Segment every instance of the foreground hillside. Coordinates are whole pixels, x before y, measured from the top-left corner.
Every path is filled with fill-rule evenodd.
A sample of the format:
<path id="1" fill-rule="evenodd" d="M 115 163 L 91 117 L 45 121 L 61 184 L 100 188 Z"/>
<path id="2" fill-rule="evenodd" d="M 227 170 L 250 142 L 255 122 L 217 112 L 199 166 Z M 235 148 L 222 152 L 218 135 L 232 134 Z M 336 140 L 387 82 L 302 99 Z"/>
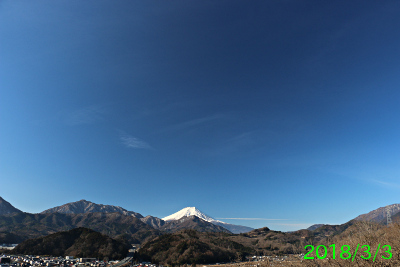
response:
<path id="1" fill-rule="evenodd" d="M 282 261 L 277 262 L 270 258 L 257 263 L 257 267 L 268 267 L 272 266 L 291 267 L 382 267 L 387 267 L 400 266 L 400 224 L 395 223 L 387 226 L 374 222 L 364 222 L 360 221 L 351 225 L 341 233 L 331 238 L 320 240 L 323 242 L 315 243 L 311 243 L 315 249 L 318 245 L 323 244 L 328 248 L 330 245 L 335 244 L 336 250 L 335 258 L 333 260 L 333 253 L 330 247 L 327 252 L 327 257 L 323 259 L 316 258 L 315 250 L 307 256 L 313 256 L 315 259 L 304 259 L 303 256 L 294 262 Z M 220 267 L 254 267 L 255 263 L 239 263 L 241 264 L 217 265 Z M 342 246 L 350 246 L 350 254 L 344 254 L 343 257 L 349 257 L 344 260 L 340 255 Z M 321 248 L 320 256 L 323 256 L 323 251 Z M 304 254 L 311 249 L 303 250 Z M 371 248 L 368 250 L 364 245 L 367 245 Z M 354 253 L 359 245 L 358 253 Z M 361 256 L 369 258 L 364 260 Z"/>
<path id="2" fill-rule="evenodd" d="M 400 266 L 400 225 L 396 223 L 386 226 L 373 222 L 358 222 L 348 228 L 342 233 L 336 236 L 332 241 L 338 247 L 345 245 L 349 245 L 353 254 L 358 244 L 370 246 L 371 258 L 367 260 L 362 259 L 358 253 L 353 262 L 347 261 L 343 264 L 343 260 L 336 259 L 332 264 L 326 266 Z M 375 262 L 371 261 L 380 243 L 380 249 L 377 255 Z M 387 253 L 388 247 L 382 247 L 389 244 L 391 256 Z M 368 257 L 368 253 L 363 253 L 364 257 Z M 383 256 L 391 259 L 384 259 Z"/>
<path id="3" fill-rule="evenodd" d="M 107 236 L 83 227 L 57 233 L 42 237 L 27 240 L 18 245 L 12 252 L 14 254 L 37 255 L 68 256 L 83 257 L 91 257 L 101 259 L 107 258 L 112 259 L 123 259 L 128 253 L 130 246 L 126 241 L 118 240 L 113 239 Z"/>
<path id="4" fill-rule="evenodd" d="M 139 253 L 142 258 L 147 260 L 171 265 L 199 263 L 212 263 L 229 261 L 229 264 L 219 264 L 213 266 L 226 267 L 268 267 L 272 266 L 293 267 L 359 267 L 376 266 L 383 267 L 400 266 L 400 224 L 395 223 L 389 226 L 385 226 L 374 222 L 365 222 L 359 221 L 349 224 L 327 228 L 320 233 L 314 235 L 311 231 L 303 230 L 292 233 L 286 233 L 271 231 L 267 228 L 254 230 L 248 236 L 208 233 L 198 233 L 191 230 L 173 234 L 164 235 L 146 244 L 143 251 Z M 261 240 L 273 240 L 277 248 L 283 243 L 289 244 L 296 239 L 296 235 L 300 237 L 298 245 L 292 244 L 293 248 L 297 247 L 299 251 L 293 251 L 302 255 L 285 257 L 282 249 L 264 247 L 265 251 L 259 248 L 264 245 L 260 245 Z M 271 255 L 281 254 L 281 257 L 266 257 L 257 262 L 245 262 L 243 256 L 266 251 L 275 252 Z M 319 245 L 324 245 L 328 248 L 326 257 L 322 260 L 316 257 L 315 248 Z M 314 251 L 307 256 L 314 256 L 314 259 L 304 259 L 304 254 L 309 251 L 304 249 L 304 245 L 314 245 Z M 350 255 L 344 254 L 347 259 L 340 257 L 342 246 L 350 246 Z M 330 245 L 336 245 L 336 257 L 332 259 L 333 254 Z M 332 233 L 325 238 L 318 236 L 322 233 Z M 379 245 L 380 249 L 374 261 L 374 256 Z M 229 243 L 233 239 L 238 240 L 246 244 L 237 242 Z M 367 248 L 362 245 L 368 245 L 371 249 L 366 252 Z M 240 259 L 241 263 L 231 263 Z M 354 252 L 359 244 L 358 253 Z M 322 248 L 319 255 L 323 256 Z M 235 247 L 235 243 L 242 247 Z M 368 252 L 371 252 L 370 258 Z"/>
<path id="5" fill-rule="evenodd" d="M 140 259 L 156 263 L 180 265 L 181 264 L 227 262 L 235 261 L 244 259 L 246 255 L 266 255 L 264 256 L 295 254 L 300 254 L 305 252 L 304 247 L 310 244 L 328 244 L 354 224 L 352 221 L 342 225 L 325 225 L 313 231 L 305 230 L 301 230 L 294 232 L 287 232 L 273 231 L 266 227 L 254 230 L 248 233 L 239 234 L 217 233 L 203 233 L 192 230 L 184 230 L 170 234 L 165 234 L 145 243 L 139 251 L 139 255 Z"/>
<path id="6" fill-rule="evenodd" d="M 205 233 L 192 230 L 183 230 L 172 234 L 165 234 L 156 238 L 153 240 L 146 243 L 139 251 L 138 256 L 139 260 L 145 261 L 149 261 L 166 265 L 196 264 L 200 263 L 203 264 L 221 262 L 227 262 L 244 259 L 245 256 L 253 252 L 253 250 L 229 239 L 230 234 L 222 233 Z"/>

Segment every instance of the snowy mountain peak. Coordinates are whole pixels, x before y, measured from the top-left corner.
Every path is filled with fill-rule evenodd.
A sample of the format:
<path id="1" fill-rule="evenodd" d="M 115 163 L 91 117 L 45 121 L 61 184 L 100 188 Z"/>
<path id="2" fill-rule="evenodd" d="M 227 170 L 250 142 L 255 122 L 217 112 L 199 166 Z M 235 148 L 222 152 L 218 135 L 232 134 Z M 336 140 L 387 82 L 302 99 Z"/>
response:
<path id="1" fill-rule="evenodd" d="M 221 226 L 226 229 L 235 234 L 248 232 L 254 229 L 246 226 L 236 225 L 235 225 L 216 220 L 202 212 L 195 207 L 187 207 L 173 214 L 166 217 L 162 218 L 162 220 L 167 221 L 174 221 L 179 220 L 184 217 L 195 216 L 203 220 L 211 223 L 215 225 Z"/>
<path id="2" fill-rule="evenodd" d="M 204 220 L 208 222 L 210 222 L 214 223 L 218 222 L 223 223 L 220 221 L 216 220 L 213 218 L 200 211 L 200 210 L 195 207 L 187 207 L 173 214 L 163 218 L 164 221 L 178 220 L 186 216 L 195 216 Z"/>

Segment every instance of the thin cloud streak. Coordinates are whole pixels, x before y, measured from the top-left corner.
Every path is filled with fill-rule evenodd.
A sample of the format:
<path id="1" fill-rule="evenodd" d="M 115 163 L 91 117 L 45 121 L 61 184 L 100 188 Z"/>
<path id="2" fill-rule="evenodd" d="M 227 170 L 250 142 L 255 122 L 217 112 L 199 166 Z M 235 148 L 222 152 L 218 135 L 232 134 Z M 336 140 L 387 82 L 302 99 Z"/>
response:
<path id="1" fill-rule="evenodd" d="M 291 219 L 277 219 L 261 218 L 216 218 L 218 219 L 233 220 L 259 220 L 272 221 L 277 220 L 275 221 L 289 220 Z"/>
<path id="2" fill-rule="evenodd" d="M 129 135 L 125 133 L 121 133 L 120 135 L 120 139 L 123 145 L 124 145 L 128 148 L 139 149 L 153 149 L 148 143 L 140 139 L 133 136 Z"/>
<path id="3" fill-rule="evenodd" d="M 303 223 L 285 224 L 275 223 L 271 223 L 271 225 L 289 226 L 300 227 L 308 227 L 312 225 L 314 224 L 308 223 Z"/>
<path id="4" fill-rule="evenodd" d="M 378 184 L 382 186 L 393 188 L 397 188 L 400 189 L 400 184 L 388 182 L 374 179 L 369 180 L 371 181 Z"/>
<path id="5" fill-rule="evenodd" d="M 181 123 L 170 126 L 160 131 L 163 132 L 172 132 L 186 129 L 187 128 L 193 127 L 207 122 L 212 121 L 223 118 L 224 116 L 221 114 L 216 114 L 211 116 L 195 119 Z"/>
<path id="6" fill-rule="evenodd" d="M 77 109 L 65 115 L 65 123 L 68 125 L 72 126 L 89 124 L 93 124 L 104 120 L 103 116 L 106 112 L 104 108 L 101 106 L 96 105 L 92 105 L 79 109 Z"/>
<path id="7" fill-rule="evenodd" d="M 222 141 L 222 142 L 214 147 L 205 150 L 206 155 L 216 157 L 227 155 L 235 155 L 240 156 L 244 153 L 250 153 L 256 151 L 260 149 L 267 144 L 272 142 L 273 137 L 271 137 L 273 133 L 268 132 L 264 131 L 255 130 L 253 131 L 246 131 Z"/>

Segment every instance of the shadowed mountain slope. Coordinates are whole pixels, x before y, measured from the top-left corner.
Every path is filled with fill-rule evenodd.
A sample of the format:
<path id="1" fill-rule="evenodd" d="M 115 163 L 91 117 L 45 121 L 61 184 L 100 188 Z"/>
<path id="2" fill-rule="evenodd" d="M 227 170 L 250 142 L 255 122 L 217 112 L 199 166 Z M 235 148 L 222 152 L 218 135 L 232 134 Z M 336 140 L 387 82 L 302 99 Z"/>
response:
<path id="1" fill-rule="evenodd" d="M 165 221 L 159 218 L 152 216 L 149 215 L 143 218 L 140 218 L 141 221 L 151 226 L 156 229 L 158 229 L 164 225 L 165 223 Z"/>
<path id="2" fill-rule="evenodd" d="M 232 233 L 225 228 L 214 224 L 213 224 L 202 219 L 197 217 L 197 216 L 192 215 L 192 216 L 183 217 L 178 220 L 175 220 L 169 221 L 163 225 L 160 229 L 160 230 L 168 232 L 176 232 L 185 229 L 192 229 L 201 232 L 219 232 Z"/>
<path id="3" fill-rule="evenodd" d="M 354 220 L 359 221 L 365 221 L 380 222 L 384 219 L 386 218 L 386 208 L 388 207 L 390 212 L 392 216 L 400 212 L 400 204 L 394 204 L 390 205 L 376 209 L 364 214 L 362 214 L 356 217 Z"/>
<path id="4" fill-rule="evenodd" d="M 102 259 L 106 257 L 113 259 L 122 259 L 127 255 L 130 247 L 129 243 L 120 240 L 116 240 L 90 229 L 80 227 L 67 231 L 60 232 L 42 237 L 27 240 L 18 245 L 12 252 L 14 254 L 37 255 L 65 256 L 86 257 L 97 258 Z"/>
<path id="5" fill-rule="evenodd" d="M 117 212 L 113 213 L 89 212 L 91 213 L 71 214 L 50 213 L 42 214 L 37 214 L 23 213 L 11 215 L 0 216 L 0 232 L 6 232 L 15 234 L 20 239 L 24 240 L 54 233 L 69 230 L 78 227 L 86 227 L 110 236 L 115 237 L 123 235 L 132 243 L 140 243 L 156 236 L 160 235 L 160 231 L 144 223 L 139 219 L 129 215 L 123 215 Z"/>
<path id="6" fill-rule="evenodd" d="M 124 215 L 130 215 L 137 218 L 144 218 L 141 214 L 131 211 L 129 211 L 123 208 L 118 206 L 98 204 L 89 201 L 83 200 L 72 202 L 43 211 L 41 214 L 52 213 L 56 212 L 66 214 L 76 214 L 93 212 L 112 213 L 117 212 Z"/>
<path id="7" fill-rule="evenodd" d="M 22 211 L 18 209 L 13 206 L 8 202 L 6 201 L 1 197 L 0 198 L 0 215 L 4 215 L 18 213 L 22 213 Z"/>
<path id="8" fill-rule="evenodd" d="M 221 262 L 229 262 L 238 259 L 244 259 L 245 256 L 253 252 L 253 250 L 238 243 L 228 239 L 229 234 L 223 233 L 204 233 L 193 230 L 184 230 L 171 234 L 165 234 L 155 239 L 144 244 L 138 253 L 139 260 L 145 261 L 149 261 L 166 265 L 197 264 L 203 264 Z"/>

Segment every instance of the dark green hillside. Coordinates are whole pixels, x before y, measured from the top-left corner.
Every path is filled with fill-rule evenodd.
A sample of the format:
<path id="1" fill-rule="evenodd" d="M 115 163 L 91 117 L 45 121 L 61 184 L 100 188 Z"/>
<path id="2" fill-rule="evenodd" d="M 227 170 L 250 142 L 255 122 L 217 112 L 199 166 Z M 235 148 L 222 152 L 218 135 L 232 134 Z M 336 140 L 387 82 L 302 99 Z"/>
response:
<path id="1" fill-rule="evenodd" d="M 124 235 L 128 239 L 130 243 L 141 243 L 146 240 L 149 240 L 161 234 L 161 232 L 148 225 L 144 223 L 139 219 L 129 215 L 123 215 L 119 213 L 91 213 L 77 214 L 71 215 L 72 225 L 76 227 L 86 227 L 110 236 L 112 237 L 116 237 L 120 235 Z"/>
<path id="2" fill-rule="evenodd" d="M 23 241 L 24 239 L 20 236 L 19 235 L 7 232 L 0 232 L 0 244 L 17 244 Z"/>
<path id="3" fill-rule="evenodd" d="M 277 255 L 290 254 L 305 253 L 304 246 L 311 244 L 330 244 L 335 236 L 340 234 L 353 224 L 353 220 L 344 224 L 338 225 L 324 225 L 312 231 L 304 229 L 293 232 L 287 232 L 273 231 L 267 228 L 267 227 L 254 230 L 250 232 L 237 235 L 231 235 L 229 239 L 254 249 L 257 255 Z"/>
<path id="4" fill-rule="evenodd" d="M 228 239 L 229 234 L 221 233 L 204 233 L 193 230 L 183 230 L 172 234 L 165 234 L 149 242 L 145 243 L 139 251 L 138 256 L 140 260 L 149 261 L 156 263 L 175 265 L 200 263 L 202 264 L 233 261 L 239 259 L 243 259 L 245 255 L 253 252 L 251 248 L 246 247 L 238 243 Z"/>
<path id="5" fill-rule="evenodd" d="M 19 243 L 24 240 L 53 233 L 60 231 L 68 230 L 74 228 L 71 223 L 71 218 L 64 214 L 39 214 L 21 213 L 16 214 L 0 216 L 0 232 L 8 233 L 14 235 L 13 243 Z"/>
<path id="6" fill-rule="evenodd" d="M 76 228 L 68 231 L 60 232 L 43 237 L 27 240 L 18 245 L 12 252 L 13 254 L 44 255 L 61 256 L 90 257 L 101 259 L 107 257 L 111 259 L 120 259 L 126 256 L 130 247 L 128 243 L 120 240 L 116 240 L 87 228 L 80 227 L 82 228 Z"/>
<path id="7" fill-rule="evenodd" d="M 44 214 L 19 213 L 19 214 L 0 216 L 0 233 L 10 234 L 7 239 L 12 242 L 5 242 L 5 236 L 0 235 L 0 242 L 7 243 L 18 243 L 24 240 L 54 233 L 61 231 L 66 231 L 78 227 L 86 227 L 110 236 L 115 237 L 123 234 L 131 243 L 140 243 L 160 235 L 159 231 L 144 223 L 140 219 L 127 215 L 123 215 L 119 213 L 95 213 L 73 214 L 50 213 Z"/>
<path id="8" fill-rule="evenodd" d="M 191 230 L 185 230 L 171 234 L 164 235 L 144 244 L 139 253 L 141 259 L 157 263 L 168 264 L 173 264 L 210 263 L 230 261 L 243 258 L 246 253 L 250 253 L 254 255 L 273 255 L 296 254 L 305 252 L 304 247 L 310 244 L 331 244 L 336 236 L 339 235 L 355 222 L 351 221 L 341 225 L 324 225 L 313 231 L 305 230 L 301 230 L 293 232 L 287 232 L 273 231 L 266 227 L 254 230 L 250 232 L 241 234 L 213 233 L 201 233 Z"/>

